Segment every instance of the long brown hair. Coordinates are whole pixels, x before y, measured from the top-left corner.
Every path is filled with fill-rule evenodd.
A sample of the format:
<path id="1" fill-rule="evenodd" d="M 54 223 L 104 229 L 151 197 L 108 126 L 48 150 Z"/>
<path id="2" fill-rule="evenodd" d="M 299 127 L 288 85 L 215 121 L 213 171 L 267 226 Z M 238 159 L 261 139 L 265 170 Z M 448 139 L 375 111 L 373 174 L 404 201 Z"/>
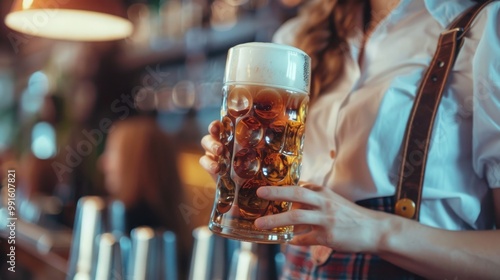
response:
<path id="1" fill-rule="evenodd" d="M 295 45 L 306 52 L 312 58 L 312 66 L 311 97 L 313 101 L 326 88 L 332 85 L 339 77 L 343 68 L 345 54 L 348 52 L 347 43 L 347 38 L 355 27 L 356 21 L 356 17 L 363 8 L 364 0 L 316 0 L 305 6 L 301 12 L 306 14 L 304 23 L 298 31 L 296 38 Z"/>
<path id="2" fill-rule="evenodd" d="M 191 228 L 183 219 L 179 206 L 185 198 L 183 185 L 179 174 L 175 142 L 172 137 L 164 132 L 153 118 L 140 116 L 130 118 L 117 122 L 111 133 L 118 133 L 123 142 L 121 154 L 123 162 L 123 170 L 124 182 L 123 191 L 131 191 L 137 194 L 135 203 L 145 203 L 154 213 L 163 227 L 176 233 L 179 243 L 180 250 L 188 250 L 190 245 Z"/>
<path id="3" fill-rule="evenodd" d="M 114 128 L 114 133 L 120 131 L 124 142 L 123 148 L 127 150 L 122 151 L 122 157 L 125 162 L 123 175 L 129 183 L 140 187 L 140 195 L 152 208 L 166 214 L 165 212 L 182 201 L 182 187 L 178 173 L 177 162 L 177 156 L 175 150 L 174 143 L 170 137 L 162 131 L 154 119 L 147 117 L 134 117 L 117 123 Z M 166 216 L 176 216 L 171 213 Z"/>

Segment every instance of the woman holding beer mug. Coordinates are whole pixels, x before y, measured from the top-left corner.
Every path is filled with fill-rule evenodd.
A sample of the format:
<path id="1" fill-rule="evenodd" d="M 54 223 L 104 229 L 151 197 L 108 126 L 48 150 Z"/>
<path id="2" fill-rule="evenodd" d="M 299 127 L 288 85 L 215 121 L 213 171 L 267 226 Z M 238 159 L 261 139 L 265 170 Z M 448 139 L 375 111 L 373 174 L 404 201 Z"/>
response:
<path id="1" fill-rule="evenodd" d="M 275 36 L 275 42 L 293 45 L 305 51 L 312 59 L 312 84 L 302 164 L 301 185 L 282 188 L 262 187 L 256 192 L 262 199 L 292 201 L 294 206 L 291 211 L 255 219 L 255 226 L 264 229 L 295 225 L 294 237 L 286 249 L 287 258 L 283 275 L 287 279 L 413 279 L 421 277 L 436 279 L 500 279 L 500 231 L 494 230 L 500 226 L 500 31 L 500 2 L 494 0 L 480 12 L 466 34 L 439 105 L 431 137 L 419 214 L 419 222 L 392 214 L 402 158 L 400 154 L 405 130 L 419 86 L 434 54 L 440 33 L 448 28 L 454 19 L 476 3 L 468 0 L 432 1 L 391 0 L 349 1 L 316 0 L 309 3 L 304 13 L 284 24 Z M 222 124 L 217 120 L 209 126 L 209 134 L 201 140 L 206 153 L 199 163 L 214 176 L 219 172 L 218 158 L 222 149 L 219 136 Z"/>

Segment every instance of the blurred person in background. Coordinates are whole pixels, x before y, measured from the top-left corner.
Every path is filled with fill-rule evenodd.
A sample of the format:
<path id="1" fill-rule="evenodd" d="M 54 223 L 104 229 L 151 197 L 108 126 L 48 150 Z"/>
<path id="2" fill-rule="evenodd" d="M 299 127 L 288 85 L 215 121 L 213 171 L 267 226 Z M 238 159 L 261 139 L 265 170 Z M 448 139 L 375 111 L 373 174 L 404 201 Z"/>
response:
<path id="1" fill-rule="evenodd" d="M 126 211 L 126 229 L 129 234 L 134 227 L 147 226 L 157 229 L 174 231 L 177 237 L 177 247 L 181 271 L 186 272 L 191 250 L 191 228 L 183 219 L 178 206 L 183 200 L 183 188 L 178 171 L 175 144 L 171 138 L 159 127 L 154 118 L 142 116 L 138 116 L 116 122 L 106 140 L 106 148 L 100 159 L 100 166 L 104 174 L 104 184 L 112 199 L 117 199 L 124 204 Z"/>

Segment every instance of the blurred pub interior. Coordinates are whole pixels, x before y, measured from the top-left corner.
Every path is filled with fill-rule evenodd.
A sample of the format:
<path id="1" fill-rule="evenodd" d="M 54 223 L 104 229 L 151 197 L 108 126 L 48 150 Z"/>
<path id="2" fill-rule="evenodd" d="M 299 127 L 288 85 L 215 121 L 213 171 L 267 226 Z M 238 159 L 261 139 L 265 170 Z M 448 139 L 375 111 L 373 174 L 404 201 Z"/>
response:
<path id="1" fill-rule="evenodd" d="M 114 213 L 113 202 L 120 201 L 124 220 L 113 221 L 112 215 L 102 215 L 106 225 L 100 232 L 120 229 L 123 236 L 131 236 L 131 230 L 146 226 L 157 230 L 164 227 L 177 234 L 179 279 L 188 278 L 194 243 L 192 231 L 207 224 L 215 191 L 215 184 L 199 165 L 198 160 L 203 151 L 199 143 L 211 121 L 219 118 L 223 72 L 228 49 L 236 44 L 253 41 L 268 42 L 280 24 L 297 13 L 302 0 L 127 0 L 122 2 L 126 16 L 133 26 L 133 33 L 125 39 L 93 41 L 53 39 L 16 32 L 3 22 L 14 0 L 1 0 L 0 5 L 0 156 L 1 178 L 0 207 L 0 279 L 76 279 L 69 276 L 75 243 L 82 240 L 86 228 L 77 229 L 85 218 L 79 217 L 79 200 L 84 197 L 100 198 L 107 212 Z M 8 272 L 9 234 L 7 225 L 8 170 L 15 170 L 16 273 Z M 41 31 L 56 14 L 51 10 L 43 10 L 29 23 L 34 31 Z M 61 3 L 86 0 L 52 0 L 53 4 Z M 272 279 L 275 274 L 268 272 L 266 277 Z M 69 20 L 65 23 L 70 29 L 73 23 Z M 38 0 L 24 0 L 31 3 Z"/>

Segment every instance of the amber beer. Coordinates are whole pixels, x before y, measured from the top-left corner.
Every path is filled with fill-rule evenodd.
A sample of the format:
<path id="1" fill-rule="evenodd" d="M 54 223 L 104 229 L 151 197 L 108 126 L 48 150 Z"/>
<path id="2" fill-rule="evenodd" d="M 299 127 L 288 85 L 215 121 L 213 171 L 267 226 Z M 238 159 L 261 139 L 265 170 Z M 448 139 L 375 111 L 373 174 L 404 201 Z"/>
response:
<path id="1" fill-rule="evenodd" d="M 293 236 L 293 226 L 277 228 L 270 230 L 262 230 L 254 227 L 254 221 L 259 217 L 280 213 L 290 210 L 291 203 L 284 201 L 270 201 L 259 198 L 255 191 L 262 186 L 288 186 L 297 184 L 300 176 L 302 150 L 309 97 L 309 57 L 300 50 L 286 46 L 267 43 L 250 43 L 234 47 L 229 52 L 226 70 L 221 111 L 221 119 L 223 126 L 220 136 L 223 147 L 223 153 L 219 160 L 221 168 L 217 183 L 217 192 L 209 226 L 212 231 L 227 237 L 249 241 L 268 243 L 277 243 L 290 240 Z"/>

